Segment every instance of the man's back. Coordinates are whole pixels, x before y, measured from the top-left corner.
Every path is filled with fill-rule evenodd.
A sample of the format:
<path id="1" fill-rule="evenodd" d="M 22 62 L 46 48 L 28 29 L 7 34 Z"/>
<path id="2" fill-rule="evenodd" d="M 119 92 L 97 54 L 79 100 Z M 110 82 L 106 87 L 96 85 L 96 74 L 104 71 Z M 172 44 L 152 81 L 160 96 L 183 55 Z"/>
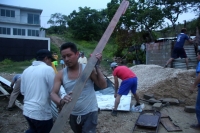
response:
<path id="1" fill-rule="evenodd" d="M 24 71 L 21 78 L 21 92 L 24 96 L 24 109 L 23 114 L 31 118 L 39 120 L 47 120 L 51 118 L 52 118 L 51 110 L 50 105 L 50 93 L 53 86 L 53 82 L 55 74 L 53 69 L 51 68 L 53 67 L 48 66 L 43 62 L 38 61 L 34 61 L 32 65 L 26 69 Z"/>
<path id="2" fill-rule="evenodd" d="M 175 47 L 179 47 L 182 48 L 184 46 L 185 40 L 189 40 L 188 36 L 186 34 L 182 33 L 180 33 L 177 37 L 177 39 Z"/>
<path id="3" fill-rule="evenodd" d="M 123 80 L 125 80 L 129 78 L 136 77 L 136 76 L 128 67 L 124 66 L 118 66 L 114 69 L 113 74 L 113 75 L 118 77 L 119 78 Z"/>

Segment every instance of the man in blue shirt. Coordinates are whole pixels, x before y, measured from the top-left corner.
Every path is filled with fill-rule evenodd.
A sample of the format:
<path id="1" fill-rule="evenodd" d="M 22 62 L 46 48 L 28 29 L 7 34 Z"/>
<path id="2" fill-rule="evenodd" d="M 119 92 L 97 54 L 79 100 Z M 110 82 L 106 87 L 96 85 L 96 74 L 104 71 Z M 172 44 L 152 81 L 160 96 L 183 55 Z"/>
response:
<path id="1" fill-rule="evenodd" d="M 170 62 L 171 63 L 174 59 L 180 58 L 178 57 L 183 58 L 185 58 L 185 62 L 186 62 L 187 69 L 189 69 L 188 64 L 188 60 L 187 55 L 183 47 L 186 39 L 188 41 L 191 43 L 194 41 L 189 40 L 188 36 L 184 33 L 186 33 L 186 29 L 184 27 L 181 31 L 181 33 L 177 36 L 177 40 L 173 50 L 171 58 L 169 59 L 164 67 L 166 68 Z"/>
<path id="2" fill-rule="evenodd" d="M 198 123 L 199 124 L 194 124 L 189 127 L 200 130 L 200 50 L 198 50 L 197 54 L 197 58 L 199 62 L 198 63 L 196 70 L 196 78 L 194 83 L 190 90 L 192 91 L 190 92 L 193 92 L 197 90 L 198 91 L 197 95 L 196 104 L 195 110 L 196 108 L 196 115 Z M 197 88 L 198 85 L 198 90 Z"/>
<path id="3" fill-rule="evenodd" d="M 21 79 L 21 74 L 16 74 L 13 78 L 10 86 L 13 90 L 10 96 L 9 103 L 8 104 L 8 108 L 7 106 L 6 110 L 11 111 L 14 109 L 12 108 L 16 99 L 20 93 L 20 89 Z"/>

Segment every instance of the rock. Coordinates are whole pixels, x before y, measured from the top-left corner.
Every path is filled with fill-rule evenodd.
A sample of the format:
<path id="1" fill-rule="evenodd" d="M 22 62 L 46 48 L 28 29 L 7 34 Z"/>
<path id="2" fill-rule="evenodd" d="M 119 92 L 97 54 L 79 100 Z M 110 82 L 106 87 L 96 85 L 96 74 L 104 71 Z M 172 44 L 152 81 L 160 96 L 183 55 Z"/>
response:
<path id="1" fill-rule="evenodd" d="M 161 101 L 154 99 L 156 98 L 152 98 L 148 100 L 149 102 L 149 104 L 153 105 L 155 103 L 161 103 Z"/>
<path id="2" fill-rule="evenodd" d="M 154 96 L 153 94 L 144 94 L 143 97 L 144 99 L 148 100 L 155 97 Z"/>
<path id="3" fill-rule="evenodd" d="M 178 99 L 174 98 L 163 98 L 162 101 L 162 103 L 170 103 L 170 105 L 179 105 L 180 104 Z"/>
<path id="4" fill-rule="evenodd" d="M 154 110 L 160 111 L 162 107 L 162 103 L 154 103 L 152 107 Z"/>
<path id="5" fill-rule="evenodd" d="M 184 111 L 190 113 L 195 113 L 196 112 L 195 107 L 196 106 L 185 106 Z"/>

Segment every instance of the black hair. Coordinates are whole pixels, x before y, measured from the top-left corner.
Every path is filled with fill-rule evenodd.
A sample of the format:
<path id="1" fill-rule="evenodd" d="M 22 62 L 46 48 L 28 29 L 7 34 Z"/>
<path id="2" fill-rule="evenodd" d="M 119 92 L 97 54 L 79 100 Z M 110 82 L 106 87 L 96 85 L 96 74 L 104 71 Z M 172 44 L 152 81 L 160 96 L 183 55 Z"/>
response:
<path id="1" fill-rule="evenodd" d="M 187 31 L 186 28 L 182 28 L 181 31 L 181 33 L 185 33 Z"/>
<path id="2" fill-rule="evenodd" d="M 73 51 L 75 53 L 77 53 L 78 50 L 75 44 L 71 42 L 67 42 L 63 44 L 62 44 L 60 48 L 60 52 L 63 50 L 70 48 L 72 52 Z"/>
<path id="3" fill-rule="evenodd" d="M 41 56 L 43 57 L 36 57 L 36 60 L 39 61 L 43 61 L 46 56 Z"/>

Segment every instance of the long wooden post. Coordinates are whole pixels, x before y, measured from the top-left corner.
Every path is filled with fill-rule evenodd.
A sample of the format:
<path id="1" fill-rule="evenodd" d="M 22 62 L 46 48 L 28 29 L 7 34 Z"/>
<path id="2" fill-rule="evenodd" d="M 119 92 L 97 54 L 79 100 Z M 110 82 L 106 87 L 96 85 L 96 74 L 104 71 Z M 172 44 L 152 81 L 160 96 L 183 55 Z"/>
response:
<path id="1" fill-rule="evenodd" d="M 129 4 L 129 2 L 125 0 L 123 0 L 114 16 L 106 30 L 103 35 L 95 49 L 85 68 L 77 81 L 77 82 L 73 88 L 72 101 L 69 103 L 64 105 L 64 106 L 61 111 L 50 132 L 51 133 L 61 133 L 62 129 L 63 129 L 64 125 L 69 117 L 71 112 L 75 105 L 81 93 L 83 88 L 89 77 L 97 61 L 96 57 L 95 56 L 96 53 L 102 53 L 103 50 L 111 35 L 119 20 L 121 16 L 126 10 Z"/>

